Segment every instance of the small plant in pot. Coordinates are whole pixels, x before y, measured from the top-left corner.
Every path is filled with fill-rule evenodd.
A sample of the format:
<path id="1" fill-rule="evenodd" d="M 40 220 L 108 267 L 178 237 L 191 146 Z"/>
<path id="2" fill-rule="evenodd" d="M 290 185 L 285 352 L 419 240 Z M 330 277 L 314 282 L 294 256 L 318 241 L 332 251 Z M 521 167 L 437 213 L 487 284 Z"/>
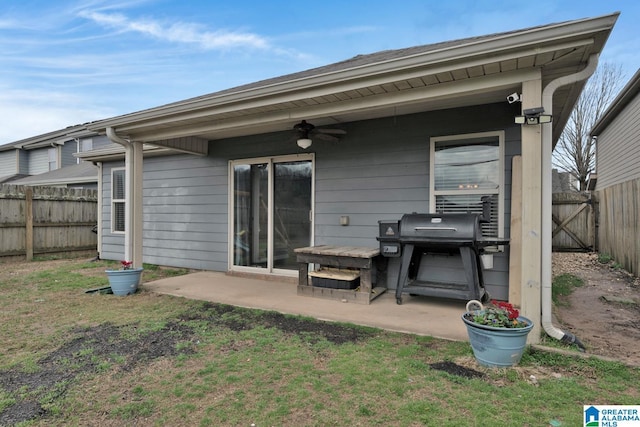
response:
<path id="1" fill-rule="evenodd" d="M 118 270 L 106 270 L 112 292 L 116 295 L 123 296 L 130 294 L 134 294 L 136 292 L 139 285 L 143 268 L 133 268 L 133 262 L 124 260 L 120 262 L 122 267 Z"/>
<path id="2" fill-rule="evenodd" d="M 533 322 L 524 316 L 520 316 L 519 311 L 507 302 L 492 300 L 490 304 L 486 306 L 479 304 L 479 310 L 469 310 L 461 317 L 467 328 L 471 346 L 476 359 L 481 365 L 491 367 L 508 367 L 519 363 L 526 346 L 527 335 L 533 329 Z"/>
<path id="3" fill-rule="evenodd" d="M 504 301 L 491 300 L 491 305 L 484 306 L 483 309 L 469 312 L 465 314 L 465 318 L 472 321 L 477 324 L 502 328 L 524 328 L 530 323 L 519 316 L 519 310 L 515 309 L 512 304 Z"/>

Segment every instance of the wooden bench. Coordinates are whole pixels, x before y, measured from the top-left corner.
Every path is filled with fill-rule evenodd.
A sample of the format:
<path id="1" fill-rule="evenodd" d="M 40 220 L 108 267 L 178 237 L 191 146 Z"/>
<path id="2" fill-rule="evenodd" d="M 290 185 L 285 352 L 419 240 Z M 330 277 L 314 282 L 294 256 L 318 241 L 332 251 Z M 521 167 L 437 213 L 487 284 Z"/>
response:
<path id="1" fill-rule="evenodd" d="M 374 299 L 386 291 L 384 287 L 376 287 L 372 289 L 372 269 L 374 265 L 374 259 L 380 255 L 379 248 L 322 245 L 294 249 L 299 267 L 299 281 L 297 289 L 297 295 L 312 296 L 330 299 L 351 301 L 363 304 L 369 304 Z M 336 289 L 312 286 L 309 281 L 309 264 L 317 264 L 328 267 L 358 269 L 360 274 L 360 286 L 356 289 Z"/>

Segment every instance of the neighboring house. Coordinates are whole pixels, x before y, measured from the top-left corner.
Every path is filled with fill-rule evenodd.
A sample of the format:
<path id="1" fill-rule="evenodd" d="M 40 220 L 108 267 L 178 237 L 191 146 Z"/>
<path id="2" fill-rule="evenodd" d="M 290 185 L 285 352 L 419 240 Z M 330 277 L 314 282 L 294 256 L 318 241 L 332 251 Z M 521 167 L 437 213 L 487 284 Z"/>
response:
<path id="1" fill-rule="evenodd" d="M 480 212 L 483 196 L 492 200 L 491 224 L 486 229 L 486 236 L 512 239 L 509 246 L 493 248 L 493 268 L 484 272 L 488 291 L 497 299 L 509 299 L 511 286 L 519 288 L 515 302 L 524 314 L 557 339 L 565 336 L 551 327 L 551 152 L 619 15 L 615 14 L 509 32 L 358 56 L 342 62 L 87 124 L 87 130 L 109 137 L 121 150 L 95 150 L 78 156 L 95 162 L 100 169 L 101 208 L 100 249 L 101 258 L 133 261 L 236 273 L 296 277 L 298 270 L 292 248 L 313 245 L 339 245 L 377 247 L 378 220 L 399 220 L 404 213 L 469 211 Z M 434 255 L 425 261 L 434 275 L 457 275 L 461 269 L 460 257 Z M 303 120 L 331 130 L 338 140 L 326 141 L 327 134 L 298 134 L 293 128 Z M 397 259 L 390 259 L 386 287 L 396 288 Z M 551 123 L 535 124 L 541 109 L 553 119 Z"/>
<path id="2" fill-rule="evenodd" d="M 553 193 L 558 193 L 577 192 L 577 182 L 571 173 L 567 172 L 561 172 L 556 169 L 552 169 L 552 189 Z"/>
<path id="3" fill-rule="evenodd" d="M 599 251 L 610 255 L 626 269 L 636 275 L 640 275 L 640 228 L 638 220 L 640 216 L 640 69 L 626 85 L 591 131 L 591 136 L 597 138 L 596 147 L 596 168 L 597 178 L 595 189 L 599 202 L 599 219 L 598 242 Z"/>
<path id="4" fill-rule="evenodd" d="M 94 132 L 87 130 L 85 125 L 76 125 L 67 128 L 17 141 L 0 147 L 0 183 L 9 183 L 19 185 L 49 185 L 82 188 L 97 188 L 97 167 L 90 165 L 81 165 L 82 161 L 77 158 L 75 154 L 112 144 L 105 135 L 101 136 Z"/>
<path id="5" fill-rule="evenodd" d="M 90 189 L 97 189 L 98 185 L 98 167 L 92 163 L 87 161 L 83 161 L 80 163 L 53 170 L 53 171 L 14 180 L 8 183 L 15 185 L 39 186 L 77 188 Z"/>

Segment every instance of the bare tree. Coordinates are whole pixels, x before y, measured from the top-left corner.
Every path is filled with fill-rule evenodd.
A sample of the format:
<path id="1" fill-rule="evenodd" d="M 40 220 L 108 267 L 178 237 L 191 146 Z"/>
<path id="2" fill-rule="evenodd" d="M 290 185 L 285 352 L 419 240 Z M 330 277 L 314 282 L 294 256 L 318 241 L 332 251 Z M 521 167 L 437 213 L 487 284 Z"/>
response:
<path id="1" fill-rule="evenodd" d="M 589 133 L 595 124 L 602 116 L 606 109 L 621 90 L 624 76 L 621 66 L 608 63 L 602 63 L 587 82 L 570 116 L 563 132 L 553 152 L 553 163 L 555 167 L 562 171 L 570 173 L 578 184 L 578 190 L 582 191 L 586 190 L 588 176 L 595 168 L 595 140 L 589 137 Z"/>

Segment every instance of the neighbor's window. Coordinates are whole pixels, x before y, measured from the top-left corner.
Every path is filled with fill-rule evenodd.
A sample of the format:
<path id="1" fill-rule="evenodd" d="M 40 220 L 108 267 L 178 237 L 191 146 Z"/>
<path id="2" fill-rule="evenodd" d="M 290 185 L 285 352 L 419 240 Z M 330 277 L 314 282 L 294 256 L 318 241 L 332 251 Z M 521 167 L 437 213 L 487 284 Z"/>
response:
<path id="1" fill-rule="evenodd" d="M 488 132 L 482 133 L 431 138 L 430 153 L 432 172 L 430 176 L 430 212 L 447 213 L 483 213 L 483 200 L 490 200 L 490 222 L 482 225 L 483 237 L 503 238 L 504 192 L 504 132 Z"/>
<path id="2" fill-rule="evenodd" d="M 48 161 L 49 171 L 52 171 L 57 169 L 57 151 L 58 151 L 57 147 L 52 147 L 48 149 Z"/>
<path id="3" fill-rule="evenodd" d="M 93 141 L 90 137 L 86 139 L 80 139 L 78 142 L 78 152 L 80 153 L 90 151 L 93 149 Z M 82 160 L 79 157 L 77 160 L 78 165 Z"/>
<path id="4" fill-rule="evenodd" d="M 112 229 L 113 232 L 125 232 L 125 206 L 126 208 L 125 199 L 126 195 L 125 190 L 125 169 L 112 169 L 112 213 L 111 217 Z"/>

